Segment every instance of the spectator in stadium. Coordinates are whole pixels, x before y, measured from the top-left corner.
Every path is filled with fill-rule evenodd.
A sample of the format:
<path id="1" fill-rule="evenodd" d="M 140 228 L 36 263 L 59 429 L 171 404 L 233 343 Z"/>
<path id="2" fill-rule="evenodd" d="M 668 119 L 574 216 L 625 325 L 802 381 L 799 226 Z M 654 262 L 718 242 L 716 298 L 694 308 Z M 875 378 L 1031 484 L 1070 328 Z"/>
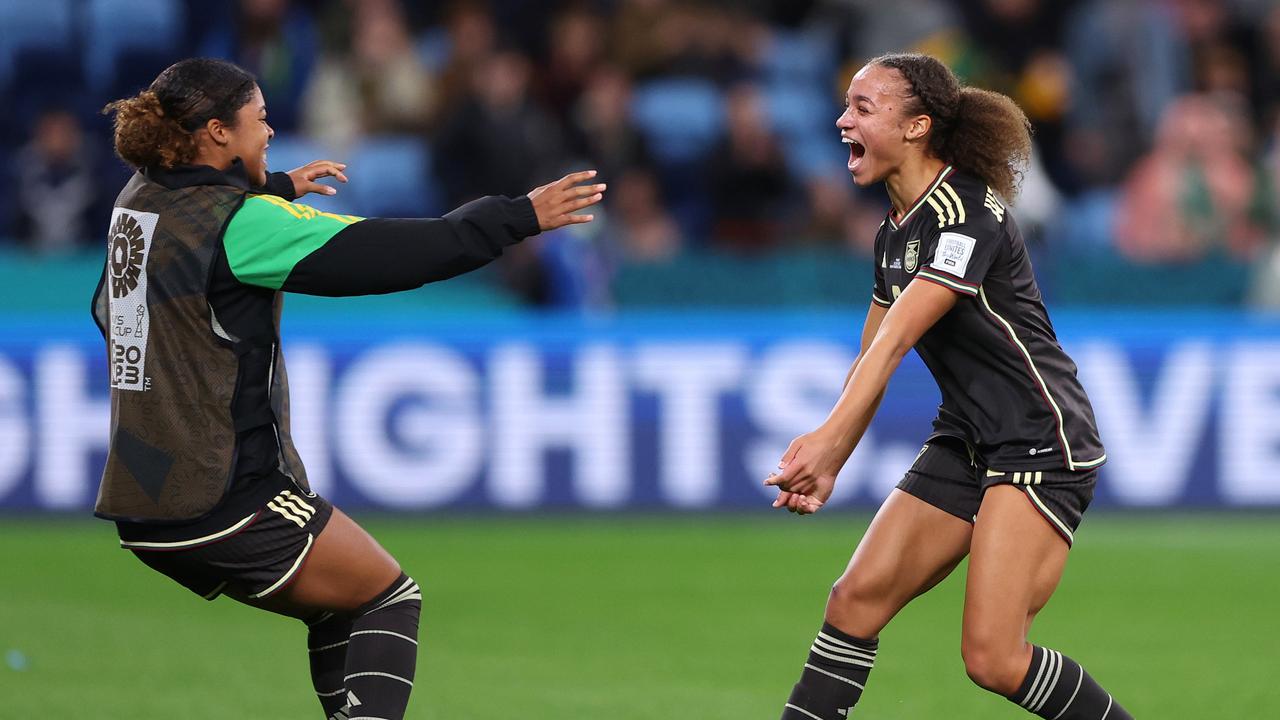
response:
<path id="1" fill-rule="evenodd" d="M 1154 148 L 1134 165 L 1124 185 L 1116 217 L 1115 235 L 1118 248 L 1129 258 L 1147 262 L 1173 262 L 1198 260 L 1216 251 L 1249 260 L 1259 251 L 1274 229 L 1274 201 L 1266 175 L 1252 160 L 1254 144 L 1243 101 L 1239 96 L 1194 94 L 1183 97 L 1171 104 L 1163 117 Z"/>
<path id="2" fill-rule="evenodd" d="M 572 6 L 560 12 L 552 19 L 548 40 L 548 55 L 543 70 L 538 73 L 539 94 L 545 106 L 557 115 L 562 124 L 568 124 L 573 109 L 591 81 L 603 58 L 605 37 L 604 22 L 600 16 L 581 6 Z"/>
<path id="3" fill-rule="evenodd" d="M 434 139 L 436 172 L 449 195 L 450 204 L 468 201 L 490 190 L 512 194 L 530 185 L 530 179 L 558 169 L 564 155 L 564 143 L 559 125 L 551 115 L 543 110 L 531 93 L 531 64 L 527 57 L 513 50 L 504 50 L 486 58 L 473 70 L 468 91 L 450 117 L 446 119 Z"/>
<path id="4" fill-rule="evenodd" d="M 604 184 L 584 184 L 595 172 L 578 172 L 514 198 L 487 196 L 437 219 L 369 219 L 325 213 L 290 201 L 308 193 L 334 194 L 316 180 L 329 176 L 345 182 L 344 164 L 322 159 L 287 173 L 267 173 L 267 147 L 273 135 L 262 94 L 252 75 L 224 60 L 192 59 L 173 64 L 139 95 L 114 102 L 116 152 L 137 171 L 121 193 L 112 217 L 108 259 L 93 301 L 93 315 L 109 346 L 112 414 L 109 451 L 95 513 L 116 522 L 121 544 L 146 564 L 208 600 L 224 593 L 239 602 L 306 621 L 312 682 L 326 716 L 400 719 L 405 711 L 414 675 L 421 593 L 417 585 L 362 528 L 311 490 L 289 432 L 288 380 L 278 343 L 282 291 L 337 296 L 393 292 L 452 277 L 483 265 L 527 236 L 593 218 L 575 213 L 601 200 Z"/>
<path id="5" fill-rule="evenodd" d="M 630 111 L 632 88 L 629 78 L 615 66 L 604 65 L 593 72 L 573 111 L 567 130 L 569 148 L 574 156 L 590 159 L 588 164 L 599 169 L 603 177 L 618 178 L 630 168 L 650 165 L 651 159 L 647 144 L 631 118 Z"/>
<path id="6" fill-rule="evenodd" d="M 399 0 L 373 0 L 354 2 L 349 0 L 341 5 L 350 22 L 342 25 L 347 31 L 335 40 L 336 48 L 321 59 L 310 79 L 304 99 L 303 127 L 306 133 L 329 148 L 349 148 L 362 136 L 397 134 L 420 134 L 426 130 L 436 96 L 435 80 L 417 55 Z"/>
<path id="7" fill-rule="evenodd" d="M 879 633 L 910 600 L 934 587 L 969 555 L 961 645 L 966 671 L 975 683 L 1048 720 L 1131 720 L 1131 716 L 1070 657 L 1027 642 L 1031 624 L 1059 583 L 1074 533 L 1090 501 L 1104 454 L 1090 405 L 1071 360 L 1059 346 L 1041 299 L 1022 237 L 1005 203 L 1012 199 L 1031 149 L 1028 118 L 1006 95 L 961 86 L 950 69 L 930 56 L 894 54 L 875 58 L 853 76 L 837 126 L 850 149 L 848 168 L 859 187 L 884 182 L 893 206 L 877 234 L 873 293 L 857 355 L 836 405 L 819 429 L 794 439 L 766 484 L 780 489 L 773 506 L 804 514 L 819 510 L 832 493 L 836 477 L 865 432 L 901 359 L 914 346 L 938 384 L 943 398 L 934 429 L 902 481 L 883 504 L 830 595 L 823 624 L 781 717 L 785 720 L 837 720 L 853 712 L 877 657 Z"/>
<path id="8" fill-rule="evenodd" d="M 44 253 L 62 252 L 88 245 L 95 233 L 90 229 L 108 209 L 109 202 L 99 181 L 98 163 L 91 146 L 87 143 L 79 120 L 69 111 L 55 109 L 44 112 L 35 119 L 30 141 L 19 150 L 13 164 L 11 185 L 14 189 L 14 237 L 35 252 Z"/>
<path id="9" fill-rule="evenodd" d="M 633 168 L 620 175 L 614 183 L 613 200 L 610 206 L 609 235 L 617 246 L 623 261 L 636 263 L 671 261 L 682 249 L 684 242 L 678 225 L 662 203 L 661 190 L 652 172 L 642 168 Z"/>
<path id="10" fill-rule="evenodd" d="M 724 140 L 710 155 L 711 204 L 716 224 L 711 228 L 713 242 L 723 248 L 734 250 L 759 250 L 773 246 L 781 241 L 781 230 L 788 211 L 797 201 L 798 188 L 787 167 L 781 144 L 770 126 L 760 89 L 749 83 L 739 83 L 725 95 L 726 132 Z"/>
<path id="11" fill-rule="evenodd" d="M 498 50 L 498 34 L 491 11 L 483 0 L 456 0 L 446 9 L 444 22 L 448 55 L 440 74 L 440 101 L 437 106 L 434 125 L 438 125 L 450 118 L 471 95 L 476 72 Z"/>
<path id="12" fill-rule="evenodd" d="M 203 39 L 199 51 L 202 56 L 229 59 L 248 69 L 258 78 L 265 94 L 273 98 L 273 116 L 276 127 L 291 132 L 300 126 L 303 95 L 319 50 L 314 18 L 308 9 L 285 0 L 240 0 L 238 9 L 226 20 L 210 29 Z"/>

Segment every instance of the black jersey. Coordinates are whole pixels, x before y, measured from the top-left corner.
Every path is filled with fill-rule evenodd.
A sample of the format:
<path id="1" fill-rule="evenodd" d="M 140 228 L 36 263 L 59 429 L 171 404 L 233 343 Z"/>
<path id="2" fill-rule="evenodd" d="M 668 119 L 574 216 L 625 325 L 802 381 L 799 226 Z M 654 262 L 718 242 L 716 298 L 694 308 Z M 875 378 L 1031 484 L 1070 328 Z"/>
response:
<path id="1" fill-rule="evenodd" d="M 985 181 L 947 166 L 897 223 L 891 216 L 882 223 L 875 242 L 875 303 L 888 308 L 912 280 L 934 282 L 961 295 L 956 305 L 922 336 L 915 347 L 940 388 L 942 400 L 931 437 L 952 436 L 968 441 L 986 467 L 1002 470 L 1090 469 L 1106 461 L 1091 406 L 1076 373 L 1076 366 L 1059 344 L 1041 298 L 1024 241 L 1012 216 Z"/>

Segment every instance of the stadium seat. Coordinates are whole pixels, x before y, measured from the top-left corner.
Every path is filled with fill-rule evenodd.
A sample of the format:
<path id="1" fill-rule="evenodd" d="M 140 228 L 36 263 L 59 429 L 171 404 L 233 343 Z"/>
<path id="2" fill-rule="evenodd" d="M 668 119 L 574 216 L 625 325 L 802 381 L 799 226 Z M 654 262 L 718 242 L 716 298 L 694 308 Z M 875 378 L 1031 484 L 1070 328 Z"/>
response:
<path id="1" fill-rule="evenodd" d="M 92 87 L 105 92 L 112 84 L 116 73 L 126 70 L 120 61 L 122 53 L 129 50 L 147 50 L 160 53 L 172 53 L 176 51 L 182 38 L 184 8 L 178 0 L 88 0 L 85 12 L 85 73 Z"/>
<path id="2" fill-rule="evenodd" d="M 354 148 L 347 159 L 350 184 L 343 189 L 349 196 L 356 213 L 365 216 L 396 217 L 417 217 L 433 215 L 439 212 L 440 194 L 430 176 L 431 159 L 428 147 L 421 138 L 413 136 L 368 137 Z"/>
<path id="3" fill-rule="evenodd" d="M 793 84 L 810 82 L 820 84 L 829 82 L 835 70 L 836 62 L 833 41 L 820 32 L 776 31 L 766 48 L 762 62 L 766 82 L 780 84 Z"/>
<path id="4" fill-rule="evenodd" d="M 770 122 L 774 131 L 785 138 L 793 138 L 817 133 L 828 132 L 834 136 L 837 132 L 834 125 L 840 111 L 833 101 L 816 88 L 804 85 L 790 86 L 770 85 L 765 92 L 765 101 Z"/>
<path id="5" fill-rule="evenodd" d="M 73 23 L 74 14 L 72 0 L 0 0 L 0 85 L 9 79 L 13 73 L 16 56 L 20 51 L 30 48 L 44 48 L 71 51 L 75 37 Z"/>
<path id="6" fill-rule="evenodd" d="M 125 49 L 116 56 L 115 71 L 104 96 L 112 100 L 135 95 L 150 84 L 163 70 L 176 60 L 172 51 L 158 51 L 146 49 Z"/>
<path id="7" fill-rule="evenodd" d="M 813 135 L 784 144 L 787 165 L 793 176 L 801 179 L 819 177 L 846 177 L 847 169 L 848 147 L 842 144 L 838 136 L 833 133 L 827 135 Z"/>
<path id="8" fill-rule="evenodd" d="M 416 50 L 419 58 L 428 70 L 437 75 L 443 72 L 449 60 L 452 49 L 451 41 L 446 30 L 442 27 L 429 28 L 429 29 L 422 33 L 417 42 Z"/>
<path id="9" fill-rule="evenodd" d="M 14 76 L 7 90 L 10 101 L 7 111 L 12 115 L 18 132 L 25 138 L 28 129 L 36 116 L 47 110 L 55 108 L 72 112 L 84 120 L 98 109 L 85 95 L 81 64 L 78 56 L 68 50 L 48 47 L 29 47 L 17 52 L 13 64 Z"/>
<path id="10" fill-rule="evenodd" d="M 723 97 L 715 85 L 708 81 L 695 78 L 675 78 L 651 81 L 636 88 L 633 95 L 631 110 L 633 120 L 650 145 L 660 163 L 678 165 L 694 161 L 711 149 L 723 133 L 724 117 Z"/>
<path id="11" fill-rule="evenodd" d="M 268 169 L 273 172 L 288 171 L 319 159 L 327 159 L 342 160 L 315 143 L 307 139 L 289 134 L 278 134 L 269 142 L 268 157 Z M 323 211 L 345 214 L 355 213 L 352 196 L 348 192 L 349 186 L 325 179 L 324 183 L 333 185 L 340 190 L 337 196 L 309 195 L 299 201 Z"/>

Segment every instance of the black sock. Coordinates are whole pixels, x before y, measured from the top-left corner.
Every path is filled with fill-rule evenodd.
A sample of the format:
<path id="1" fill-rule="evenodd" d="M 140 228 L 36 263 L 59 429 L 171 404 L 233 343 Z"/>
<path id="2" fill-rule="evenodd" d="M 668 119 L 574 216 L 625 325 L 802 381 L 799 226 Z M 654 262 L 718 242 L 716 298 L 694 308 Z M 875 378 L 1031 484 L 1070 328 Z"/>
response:
<path id="1" fill-rule="evenodd" d="M 402 720 L 412 687 L 416 663 L 418 626 L 421 607 L 421 593 L 417 584 L 403 573 L 386 590 L 353 614 L 346 656 L 344 681 L 347 692 L 347 704 L 339 711 L 341 718 L 376 718 L 380 720 Z"/>
<path id="2" fill-rule="evenodd" d="M 346 651 L 351 630 L 351 619 L 326 612 L 308 620 L 308 646 L 311 675 L 314 689 L 327 717 L 333 717 L 346 703 L 346 689 L 344 680 Z"/>
<path id="3" fill-rule="evenodd" d="M 1027 675 L 1018 689 L 1008 698 L 1037 716 L 1053 720 L 1133 720 L 1131 715 L 1120 706 L 1078 663 L 1056 651 L 1033 645 L 1033 655 Z"/>
<path id="4" fill-rule="evenodd" d="M 855 638 L 824 622 L 822 628 L 812 646 L 799 682 L 795 685 L 780 720 L 840 720 L 848 715 L 860 697 L 877 653 L 878 641 Z"/>

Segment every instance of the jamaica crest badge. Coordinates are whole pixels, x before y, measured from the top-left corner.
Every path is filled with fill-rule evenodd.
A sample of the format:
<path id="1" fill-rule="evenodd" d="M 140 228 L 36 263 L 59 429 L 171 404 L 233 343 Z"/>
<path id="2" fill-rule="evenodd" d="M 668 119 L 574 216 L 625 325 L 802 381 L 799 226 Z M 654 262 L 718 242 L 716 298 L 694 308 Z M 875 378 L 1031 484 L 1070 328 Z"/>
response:
<path id="1" fill-rule="evenodd" d="M 917 238 L 909 241 L 906 245 L 904 260 L 904 270 L 908 273 L 915 273 L 918 268 L 920 245 L 920 239 Z"/>

